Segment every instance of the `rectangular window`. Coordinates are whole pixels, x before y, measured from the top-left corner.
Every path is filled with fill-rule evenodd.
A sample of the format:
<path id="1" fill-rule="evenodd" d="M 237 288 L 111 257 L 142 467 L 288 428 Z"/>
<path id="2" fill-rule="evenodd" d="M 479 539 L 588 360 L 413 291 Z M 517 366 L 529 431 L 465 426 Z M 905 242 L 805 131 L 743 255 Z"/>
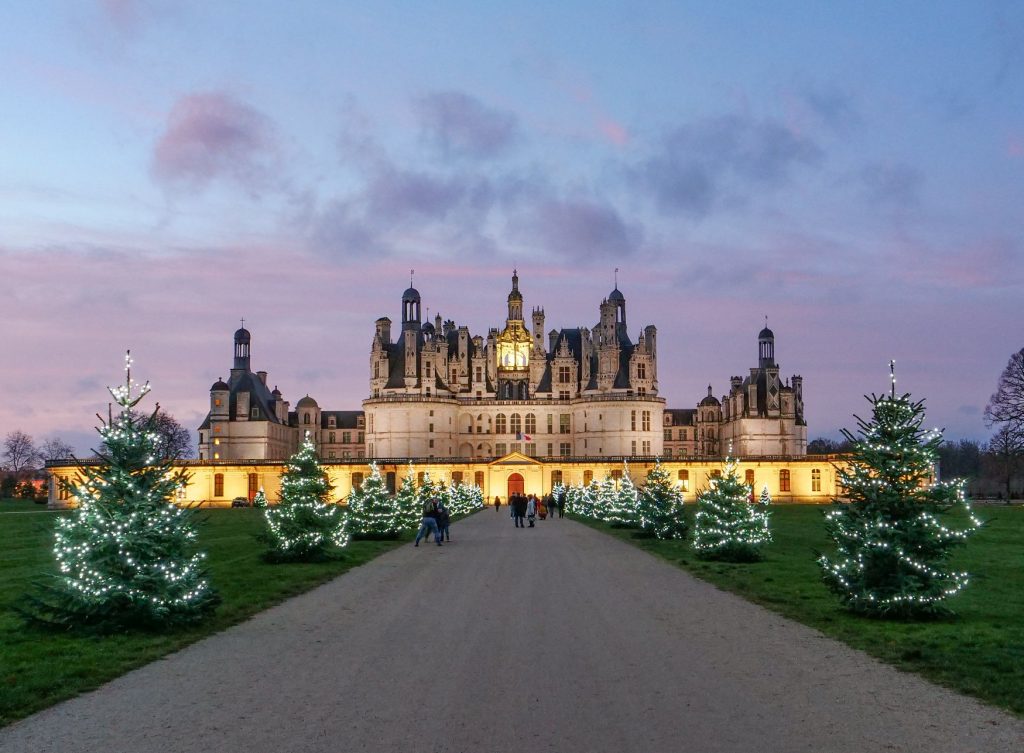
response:
<path id="1" fill-rule="evenodd" d="M 571 452 L 571 443 L 564 442 L 559 444 L 560 450 L 560 455 L 564 457 L 570 456 Z"/>
<path id="2" fill-rule="evenodd" d="M 336 432 L 329 432 L 329 436 L 328 443 L 332 444 L 337 442 L 336 441 Z"/>
<path id="3" fill-rule="evenodd" d="M 665 429 L 664 432 L 664 439 L 667 441 L 671 441 L 672 437 L 672 433 L 671 429 Z"/>
<path id="4" fill-rule="evenodd" d="M 537 447 L 536 443 L 525 443 L 525 454 L 531 457 L 535 457 L 537 454 Z"/>
<path id="5" fill-rule="evenodd" d="M 351 442 L 351 432 L 343 432 L 342 437 L 342 441 L 345 445 Z"/>
<path id="6" fill-rule="evenodd" d="M 328 427 L 331 428 L 336 428 L 336 417 L 332 416 L 328 418 Z"/>
<path id="7" fill-rule="evenodd" d="M 637 367 L 637 375 L 638 379 L 646 379 L 646 366 L 645 362 L 638 362 Z"/>
<path id="8" fill-rule="evenodd" d="M 754 473 L 754 469 L 747 469 L 745 472 L 745 483 L 753 488 L 755 482 Z"/>
<path id="9" fill-rule="evenodd" d="M 364 432 L 360 431 L 359 433 L 358 431 L 357 442 L 360 444 L 364 443 L 365 438 L 364 436 Z"/>
<path id="10" fill-rule="evenodd" d="M 495 443 L 495 450 L 496 456 L 500 457 L 507 454 L 506 450 L 507 446 L 505 443 Z"/>
<path id="11" fill-rule="evenodd" d="M 548 443 L 547 446 L 547 456 L 553 456 L 553 443 Z"/>
<path id="12" fill-rule="evenodd" d="M 570 391 L 560 390 L 558 400 L 570 400 Z"/>
<path id="13" fill-rule="evenodd" d="M 429 448 L 434 448 L 434 440 L 435 439 L 431 438 L 428 443 Z"/>
<path id="14" fill-rule="evenodd" d="M 679 432 L 679 439 L 683 441 L 687 440 L 687 431 L 684 429 L 680 429 Z"/>
<path id="15" fill-rule="evenodd" d="M 475 381 L 479 383 L 483 381 L 482 376 L 482 367 L 478 366 L 476 368 L 476 374 Z"/>
<path id="16" fill-rule="evenodd" d="M 224 497 L 224 474 L 220 473 L 214 474 L 214 497 Z"/>
<path id="17" fill-rule="evenodd" d="M 689 471 L 685 469 L 679 470 L 677 475 L 679 484 L 681 491 L 685 492 L 689 491 Z"/>
<path id="18" fill-rule="evenodd" d="M 611 478 L 617 482 L 621 480 L 623 473 L 621 469 L 613 469 L 611 472 Z"/>
<path id="19" fill-rule="evenodd" d="M 397 479 L 396 472 L 390 471 L 386 473 L 385 479 L 387 491 L 392 495 L 396 493 L 396 477 Z"/>
<path id="20" fill-rule="evenodd" d="M 670 459 L 673 457 L 673 453 L 671 448 L 667 446 L 664 450 L 664 454 L 666 459 Z"/>
<path id="21" fill-rule="evenodd" d="M 634 440 L 632 441 L 631 442 L 631 456 L 636 456 L 636 452 L 637 444 L 635 440 Z"/>
<path id="22" fill-rule="evenodd" d="M 353 490 L 361 489 L 364 479 L 364 474 L 360 472 L 356 472 L 352 474 L 351 483 Z"/>
<path id="23" fill-rule="evenodd" d="M 812 492 L 821 492 L 821 473 L 820 469 L 812 469 L 811 476 L 811 488 Z"/>
<path id="24" fill-rule="evenodd" d="M 425 376 L 429 378 L 432 374 L 432 365 L 429 361 L 424 364 Z"/>
<path id="25" fill-rule="evenodd" d="M 328 453 L 328 458 L 331 459 L 335 459 L 336 457 L 336 451 L 334 450 L 329 450 Z"/>
<path id="26" fill-rule="evenodd" d="M 476 486 L 483 490 L 484 482 L 484 473 L 481 471 L 476 471 L 474 475 L 474 482 Z"/>
<path id="27" fill-rule="evenodd" d="M 644 456 L 649 457 L 651 454 L 651 445 L 650 441 L 645 440 L 642 444 L 642 451 Z"/>
<path id="28" fill-rule="evenodd" d="M 791 488 L 790 471 L 787 469 L 783 469 L 779 471 L 779 486 L 780 492 L 790 492 Z"/>
<path id="29" fill-rule="evenodd" d="M 642 412 L 642 431 L 650 431 L 651 425 L 651 412 L 646 410 Z"/>
<path id="30" fill-rule="evenodd" d="M 631 414 L 631 430 L 635 431 L 637 427 L 636 426 L 636 411 L 632 409 Z"/>
<path id="31" fill-rule="evenodd" d="M 561 484 L 563 479 L 563 473 L 561 469 L 557 469 L 551 471 L 551 482 L 552 486 L 557 484 Z"/>
<path id="32" fill-rule="evenodd" d="M 562 384 L 568 384 L 570 381 L 570 366 L 560 366 L 558 370 L 558 382 Z"/>
<path id="33" fill-rule="evenodd" d="M 553 433 L 553 414 L 547 414 L 547 433 Z"/>
<path id="34" fill-rule="evenodd" d="M 432 433 L 433 431 L 434 433 L 434 425 L 433 423 L 429 423 L 428 426 L 428 431 Z"/>
<path id="35" fill-rule="evenodd" d="M 567 434 L 571 433 L 570 426 L 570 414 L 560 414 L 559 419 L 559 434 Z"/>
<path id="36" fill-rule="evenodd" d="M 453 471 L 451 475 L 452 475 L 452 484 L 459 484 L 463 482 L 463 472 L 459 471 Z"/>

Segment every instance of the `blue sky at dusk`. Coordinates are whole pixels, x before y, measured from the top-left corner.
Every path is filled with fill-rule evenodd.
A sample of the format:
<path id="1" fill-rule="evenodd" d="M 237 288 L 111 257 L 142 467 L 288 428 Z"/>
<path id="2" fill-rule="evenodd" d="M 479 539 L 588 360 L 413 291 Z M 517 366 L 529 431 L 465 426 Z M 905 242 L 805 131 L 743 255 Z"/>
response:
<path id="1" fill-rule="evenodd" d="M 783 375 L 803 375 L 810 437 L 834 435 L 867 408 L 862 394 L 888 388 L 888 359 L 896 358 L 899 386 L 928 401 L 929 422 L 955 437 L 986 438 L 981 413 L 1009 356 L 1024 345 L 1024 4 L 1007 2 L 531 3 L 174 2 L 167 0 L 11 3 L 0 30 L 0 280 L 5 361 L 0 430 L 63 436 L 84 450 L 128 346 L 162 406 L 193 429 L 206 413 L 209 385 L 230 368 L 231 335 L 243 315 L 253 334 L 253 360 L 293 403 L 307 392 L 330 409 L 357 409 L 368 391 L 368 353 L 376 317 L 400 318 L 399 300 L 412 268 L 426 308 L 482 334 L 503 322 L 512 268 L 518 267 L 526 307 L 544 306 L 548 327 L 593 326 L 617 266 L 633 339 L 647 323 L 658 326 L 660 392 L 672 407 L 693 407 L 710 386 L 719 397 L 756 362 L 756 335 L 768 317 Z"/>

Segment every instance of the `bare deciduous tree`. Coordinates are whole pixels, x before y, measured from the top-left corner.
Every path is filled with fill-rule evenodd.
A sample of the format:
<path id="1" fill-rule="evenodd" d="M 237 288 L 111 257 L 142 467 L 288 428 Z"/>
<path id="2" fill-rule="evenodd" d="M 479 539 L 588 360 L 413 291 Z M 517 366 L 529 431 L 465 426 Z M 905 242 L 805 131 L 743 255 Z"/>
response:
<path id="1" fill-rule="evenodd" d="M 1024 456 L 1024 430 L 1012 423 L 1002 423 L 988 444 L 988 454 L 999 463 L 1006 489 L 1007 500 L 1011 495 L 1011 484 L 1017 470 Z"/>
<path id="2" fill-rule="evenodd" d="M 47 462 L 52 461 L 68 460 L 73 458 L 74 451 L 73 447 L 58 437 L 55 437 L 43 442 L 39 449 L 42 459 Z"/>
<path id="3" fill-rule="evenodd" d="M 153 428 L 159 436 L 160 441 L 158 451 L 158 457 L 162 460 L 166 459 L 174 460 L 194 457 L 195 451 L 192 440 L 191 433 L 172 416 L 163 411 L 159 407 L 153 416 L 143 415 L 133 412 L 136 418 L 144 422 L 152 418 L 154 423 Z M 106 453 L 106 448 L 102 447 L 100 451 Z"/>
<path id="4" fill-rule="evenodd" d="M 40 465 L 41 457 L 39 451 L 36 447 L 31 436 L 19 430 L 8 433 L 3 442 L 3 449 L 4 469 L 17 476 L 27 471 L 36 469 Z"/>
<path id="5" fill-rule="evenodd" d="M 999 378 L 996 392 L 992 394 L 985 410 L 985 419 L 989 426 L 996 424 L 1015 423 L 1020 427 L 1024 427 L 1024 348 L 1010 357 L 1009 362 Z"/>

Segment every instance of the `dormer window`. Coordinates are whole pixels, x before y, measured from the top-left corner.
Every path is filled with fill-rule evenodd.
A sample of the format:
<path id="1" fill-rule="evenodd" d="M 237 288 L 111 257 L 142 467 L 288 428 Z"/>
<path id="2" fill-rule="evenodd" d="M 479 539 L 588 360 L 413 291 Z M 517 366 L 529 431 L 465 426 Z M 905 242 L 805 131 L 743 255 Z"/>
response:
<path id="1" fill-rule="evenodd" d="M 336 419 L 334 416 L 330 416 L 328 420 L 328 424 L 329 428 L 336 428 Z"/>
<path id="2" fill-rule="evenodd" d="M 251 410 L 251 418 L 254 419 L 258 419 L 259 417 L 259 411 L 258 407 L 253 407 Z"/>

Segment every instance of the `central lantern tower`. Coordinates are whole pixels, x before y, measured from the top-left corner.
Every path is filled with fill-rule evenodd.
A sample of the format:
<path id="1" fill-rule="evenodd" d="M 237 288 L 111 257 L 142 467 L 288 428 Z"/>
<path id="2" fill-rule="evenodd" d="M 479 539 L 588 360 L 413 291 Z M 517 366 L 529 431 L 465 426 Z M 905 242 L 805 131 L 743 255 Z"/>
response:
<path id="1" fill-rule="evenodd" d="M 524 323 L 523 316 L 523 298 L 518 288 L 518 275 L 514 269 L 512 280 L 512 289 L 508 296 L 508 314 L 505 327 L 498 336 L 495 350 L 497 378 L 497 399 L 525 400 L 529 398 L 529 361 L 533 343 L 532 338 Z"/>

